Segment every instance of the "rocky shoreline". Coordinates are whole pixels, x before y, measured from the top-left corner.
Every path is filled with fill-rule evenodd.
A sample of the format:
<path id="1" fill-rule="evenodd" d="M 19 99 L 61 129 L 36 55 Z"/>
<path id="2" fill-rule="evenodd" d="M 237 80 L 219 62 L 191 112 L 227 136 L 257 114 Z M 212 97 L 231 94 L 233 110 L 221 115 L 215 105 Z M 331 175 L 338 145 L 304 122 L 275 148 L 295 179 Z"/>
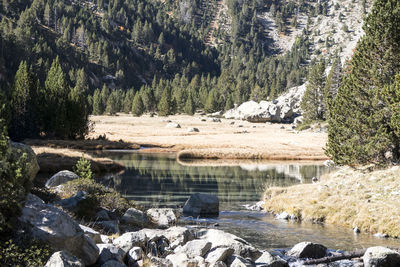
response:
<path id="1" fill-rule="evenodd" d="M 24 226 L 23 234 L 50 245 L 56 251 L 50 258 L 45 266 L 98 266 L 111 267 L 134 266 L 166 266 L 170 267 L 181 266 L 235 266 L 300 266 L 322 264 L 333 262 L 338 266 L 398 266 L 400 262 L 400 253 L 392 249 L 381 247 L 372 247 L 361 253 L 349 253 L 341 251 L 329 250 L 324 245 L 307 242 L 302 242 L 289 249 L 280 249 L 268 251 L 257 248 L 240 237 L 220 230 L 217 226 L 201 227 L 194 225 L 178 225 L 180 215 L 200 217 L 219 214 L 219 201 L 217 197 L 203 194 L 194 194 L 188 200 L 181 211 L 168 208 L 153 208 L 146 210 L 140 210 L 132 206 L 128 208 L 122 214 L 103 206 L 98 210 L 92 220 L 78 220 L 72 213 L 79 206 L 81 201 L 88 198 L 88 192 L 78 191 L 75 195 L 64 199 L 45 202 L 37 196 L 29 194 L 18 221 Z M 45 185 L 55 194 L 62 194 L 67 182 L 79 179 L 76 175 L 68 170 L 52 176 Z M 34 152 L 26 148 L 30 166 L 36 166 L 28 175 L 34 178 L 38 169 Z M 96 207 L 85 207 L 90 210 Z"/>

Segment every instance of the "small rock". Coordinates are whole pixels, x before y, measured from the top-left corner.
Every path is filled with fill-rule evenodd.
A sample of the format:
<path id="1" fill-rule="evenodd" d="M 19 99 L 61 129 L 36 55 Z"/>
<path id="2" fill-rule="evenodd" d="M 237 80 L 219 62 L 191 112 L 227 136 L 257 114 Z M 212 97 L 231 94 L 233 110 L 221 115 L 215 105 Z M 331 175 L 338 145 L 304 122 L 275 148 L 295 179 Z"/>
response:
<path id="1" fill-rule="evenodd" d="M 208 240 L 194 240 L 187 242 L 183 247 L 179 247 L 173 252 L 178 253 L 185 253 L 189 258 L 193 258 L 197 256 L 201 256 L 202 257 L 211 249 L 212 243 L 207 241 Z"/>
<path id="2" fill-rule="evenodd" d="M 95 219 L 105 221 L 109 221 L 110 219 L 108 212 L 105 210 L 100 210 L 100 211 L 96 213 L 95 218 Z"/>
<path id="3" fill-rule="evenodd" d="M 386 234 L 381 233 L 377 233 L 373 235 L 374 237 L 379 238 L 386 238 L 390 237 Z"/>
<path id="4" fill-rule="evenodd" d="M 364 266 L 367 267 L 391 267 L 400 266 L 400 254 L 397 252 L 388 248 L 384 247 L 376 246 L 378 247 L 372 247 L 368 248 L 363 257 Z"/>
<path id="5" fill-rule="evenodd" d="M 129 208 L 125 213 L 121 219 L 121 222 L 124 223 L 139 226 L 143 226 L 149 222 L 147 217 L 145 213 L 141 211 L 134 208 Z"/>
<path id="6" fill-rule="evenodd" d="M 199 132 L 199 129 L 197 128 L 191 127 L 187 129 L 187 132 L 190 133 L 195 132 Z"/>
<path id="7" fill-rule="evenodd" d="M 153 257 L 150 259 L 150 263 L 146 266 L 151 267 L 173 267 L 173 265 L 171 261 L 167 259 L 155 257 Z"/>
<path id="8" fill-rule="evenodd" d="M 261 256 L 261 257 L 256 260 L 256 266 L 263 266 L 268 267 L 266 266 L 281 267 L 289 267 L 288 263 L 282 259 L 278 258 L 280 257 L 275 257 L 268 252 L 266 250 Z"/>
<path id="9" fill-rule="evenodd" d="M 228 266 L 233 267 L 252 267 L 255 265 L 250 260 L 242 258 L 242 257 L 237 255 L 232 255 L 228 261 Z"/>
<path id="10" fill-rule="evenodd" d="M 233 121 L 229 123 L 231 124 L 229 125 L 234 125 L 236 123 Z"/>
<path id="11" fill-rule="evenodd" d="M 159 227 L 164 229 L 171 225 L 173 225 L 176 223 L 177 219 L 176 215 L 174 210 L 170 208 L 155 208 L 151 209 L 148 209 L 146 213 L 150 220 L 154 223 Z"/>
<path id="12" fill-rule="evenodd" d="M 56 187 L 57 186 L 79 178 L 80 177 L 76 174 L 68 170 L 64 170 L 62 171 L 61 171 L 52 176 L 45 184 L 46 188 Z"/>
<path id="13" fill-rule="evenodd" d="M 133 248 L 129 250 L 127 257 L 128 259 L 128 263 L 131 264 L 132 264 L 142 259 L 144 254 L 143 250 L 139 247 L 133 247 Z"/>
<path id="14" fill-rule="evenodd" d="M 334 161 L 332 160 L 328 160 L 324 161 L 323 165 L 327 167 L 334 167 L 335 165 Z"/>
<path id="15" fill-rule="evenodd" d="M 47 262 L 45 266 L 46 267 L 85 267 L 84 263 L 80 260 L 65 251 L 59 251 L 55 253 L 54 253 Z"/>
<path id="16" fill-rule="evenodd" d="M 184 253 L 178 253 L 176 254 L 172 254 L 167 256 L 166 259 L 168 259 L 172 263 L 174 267 L 187 266 L 188 266 L 188 262 L 189 260 L 188 256 Z M 197 265 L 198 264 L 194 265 L 197 266 Z"/>
<path id="17" fill-rule="evenodd" d="M 100 235 L 102 243 L 101 241 L 101 243 L 107 244 L 110 243 L 110 238 L 106 235 Z"/>
<path id="18" fill-rule="evenodd" d="M 101 265 L 111 260 L 114 260 L 122 263 L 124 255 L 125 254 L 123 250 L 119 248 L 112 244 L 98 244 L 99 252 L 99 257 L 97 261 L 98 264 Z"/>
<path id="19" fill-rule="evenodd" d="M 289 220 L 290 216 L 290 214 L 289 214 L 285 211 L 281 213 L 276 215 L 276 219 L 285 220 Z"/>
<path id="20" fill-rule="evenodd" d="M 312 179 L 312 183 L 316 183 L 320 180 L 318 178 L 314 177 Z"/>
<path id="21" fill-rule="evenodd" d="M 119 228 L 118 221 L 97 221 L 93 223 L 96 226 L 101 228 L 105 233 L 112 234 L 119 234 Z"/>
<path id="22" fill-rule="evenodd" d="M 231 257 L 234 252 L 234 249 L 225 247 L 221 247 L 219 248 L 215 248 L 211 250 L 206 254 L 205 258 L 206 262 L 208 262 L 212 264 L 217 262 L 220 261 L 225 261 L 229 258 Z"/>
<path id="23" fill-rule="evenodd" d="M 122 249 L 125 253 L 125 254 L 129 252 L 133 247 L 145 247 L 147 240 L 145 233 L 138 231 L 140 232 L 131 232 L 125 233 L 119 237 L 114 240 L 113 239 L 113 244 Z"/>
<path id="24" fill-rule="evenodd" d="M 358 227 L 354 227 L 353 230 L 354 233 L 356 234 L 360 233 L 360 229 Z"/>
<path id="25" fill-rule="evenodd" d="M 310 242 L 302 242 L 297 244 L 289 251 L 288 251 L 287 255 L 299 258 L 312 258 L 316 259 L 321 258 L 326 256 L 327 252 L 327 248 L 324 246 L 319 244 L 315 244 Z"/>
<path id="26" fill-rule="evenodd" d="M 281 126 L 280 129 L 285 129 L 285 127 L 283 126 Z"/>
<path id="27" fill-rule="evenodd" d="M 171 122 L 167 124 L 166 127 L 167 128 L 181 128 L 181 126 L 177 123 Z"/>
<path id="28" fill-rule="evenodd" d="M 218 197 L 213 195 L 207 194 L 196 193 L 196 194 L 191 195 L 187 201 L 186 202 L 183 208 L 183 214 L 188 215 L 195 216 L 199 216 L 203 215 L 207 216 L 214 215 L 218 215 L 219 213 L 219 201 Z"/>

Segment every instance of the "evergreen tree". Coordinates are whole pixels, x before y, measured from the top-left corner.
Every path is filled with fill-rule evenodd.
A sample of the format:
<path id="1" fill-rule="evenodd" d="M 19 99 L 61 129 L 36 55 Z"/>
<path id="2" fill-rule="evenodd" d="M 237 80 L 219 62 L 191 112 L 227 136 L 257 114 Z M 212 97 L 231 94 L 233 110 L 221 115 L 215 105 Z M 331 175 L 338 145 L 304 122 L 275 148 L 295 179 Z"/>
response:
<path id="1" fill-rule="evenodd" d="M 135 116 L 140 116 L 144 113 L 145 107 L 142 100 L 141 94 L 138 92 L 137 92 L 133 100 L 132 107 L 132 114 Z"/>
<path id="2" fill-rule="evenodd" d="M 399 160 L 400 139 L 393 124 L 399 116 L 397 110 L 391 104 L 397 100 L 398 81 L 395 82 L 395 75 L 400 72 L 400 2 L 396 0 L 376 0 L 369 15 L 365 20 L 364 27 L 365 34 L 359 42 L 334 102 L 329 123 L 327 154 L 336 162 L 340 164 L 364 164 L 370 162 L 383 163 L 390 159 Z M 389 96 L 396 96 L 392 100 Z"/>
<path id="3" fill-rule="evenodd" d="M 317 64 L 312 68 L 308 77 L 308 84 L 301 103 L 301 107 L 303 111 L 304 120 L 307 121 L 321 120 L 325 119 L 326 111 L 327 107 L 326 106 L 324 94 L 324 90 L 326 82 L 325 68 L 325 64 L 322 62 Z"/>
<path id="4" fill-rule="evenodd" d="M 69 92 L 70 90 L 64 73 L 61 67 L 58 56 L 53 62 L 45 80 L 45 129 L 48 134 L 53 135 L 59 137 L 68 137 L 69 134 L 67 124 L 68 119 L 67 114 Z"/>
<path id="5" fill-rule="evenodd" d="M 172 115 L 174 112 L 175 106 L 175 102 L 172 98 L 171 93 L 171 89 L 170 85 L 169 85 L 165 87 L 162 93 L 160 101 L 158 105 L 158 114 L 161 116 L 165 116 Z"/>
<path id="6" fill-rule="evenodd" d="M 206 101 L 205 106 L 204 108 L 206 112 L 210 113 L 218 111 L 219 107 L 219 100 L 218 102 L 219 97 L 217 91 L 214 89 L 212 89 L 209 94 Z"/>
<path id="7" fill-rule="evenodd" d="M 69 138 L 83 138 L 87 134 L 88 130 L 88 122 L 89 111 L 88 104 L 86 96 L 88 89 L 88 83 L 84 69 L 77 70 L 77 78 L 75 87 L 71 91 L 69 95 L 69 99 L 68 112 Z"/>
<path id="8" fill-rule="evenodd" d="M 329 115 L 331 110 L 333 106 L 333 102 L 337 94 L 339 87 L 340 87 L 343 74 L 342 73 L 342 68 L 341 66 L 340 59 L 336 59 L 333 63 L 325 85 L 324 92 L 325 102 L 327 106 L 327 116 L 325 117 L 329 118 Z"/>
<path id="9" fill-rule="evenodd" d="M 96 89 L 94 92 L 93 97 L 93 111 L 92 111 L 94 115 L 102 115 L 104 112 L 104 106 L 102 102 L 101 92 L 100 89 Z"/>
<path id="10" fill-rule="evenodd" d="M 184 111 L 186 114 L 193 115 L 195 112 L 196 108 L 194 103 L 193 98 L 191 93 L 189 93 L 189 94 L 186 101 L 184 109 Z"/>
<path id="11" fill-rule="evenodd" d="M 36 110 L 35 106 L 37 98 L 37 84 L 31 70 L 28 67 L 26 62 L 22 61 L 14 78 L 14 82 L 11 88 L 11 122 L 10 135 L 12 139 L 16 140 L 35 135 L 37 133 L 38 125 L 38 121 L 35 116 Z"/>
<path id="12" fill-rule="evenodd" d="M 131 89 L 127 91 L 123 102 L 123 112 L 128 113 L 132 110 L 132 104 L 135 94 L 134 90 L 132 89 Z"/>

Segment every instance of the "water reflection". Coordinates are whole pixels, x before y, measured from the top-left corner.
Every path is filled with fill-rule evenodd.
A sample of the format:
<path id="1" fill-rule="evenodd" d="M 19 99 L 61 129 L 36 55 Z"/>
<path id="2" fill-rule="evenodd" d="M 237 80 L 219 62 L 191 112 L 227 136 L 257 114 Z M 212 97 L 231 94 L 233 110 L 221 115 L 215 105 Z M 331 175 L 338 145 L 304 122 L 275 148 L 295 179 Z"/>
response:
<path id="1" fill-rule="evenodd" d="M 112 178 L 113 186 L 127 197 L 134 200 L 139 204 L 147 207 L 152 206 L 174 207 L 183 205 L 189 196 L 194 193 L 209 193 L 218 195 L 221 203 L 221 209 L 236 209 L 246 203 L 260 201 L 266 186 L 287 186 L 302 182 L 310 182 L 312 177 L 318 177 L 328 170 L 322 165 L 305 165 L 297 163 L 275 164 L 251 164 L 247 163 L 233 166 L 222 166 L 215 164 L 211 166 L 197 166 L 188 162 L 178 163 L 174 154 L 154 154 L 146 153 L 114 151 L 102 155 L 118 161 L 126 166 L 126 172 Z"/>

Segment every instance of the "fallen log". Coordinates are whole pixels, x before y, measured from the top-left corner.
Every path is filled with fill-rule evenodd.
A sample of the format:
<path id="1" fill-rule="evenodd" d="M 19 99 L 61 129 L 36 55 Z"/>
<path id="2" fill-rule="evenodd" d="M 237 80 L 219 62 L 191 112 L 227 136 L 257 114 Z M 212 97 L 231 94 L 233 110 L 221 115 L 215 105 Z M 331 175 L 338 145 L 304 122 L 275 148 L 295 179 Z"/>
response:
<path id="1" fill-rule="evenodd" d="M 331 256 L 325 257 L 324 258 L 307 260 L 302 263 L 304 265 L 310 265 L 323 264 L 330 263 L 342 260 L 346 260 L 356 258 L 362 257 L 365 253 L 366 250 L 357 250 L 359 251 L 349 252 L 345 252 L 344 254 Z"/>

